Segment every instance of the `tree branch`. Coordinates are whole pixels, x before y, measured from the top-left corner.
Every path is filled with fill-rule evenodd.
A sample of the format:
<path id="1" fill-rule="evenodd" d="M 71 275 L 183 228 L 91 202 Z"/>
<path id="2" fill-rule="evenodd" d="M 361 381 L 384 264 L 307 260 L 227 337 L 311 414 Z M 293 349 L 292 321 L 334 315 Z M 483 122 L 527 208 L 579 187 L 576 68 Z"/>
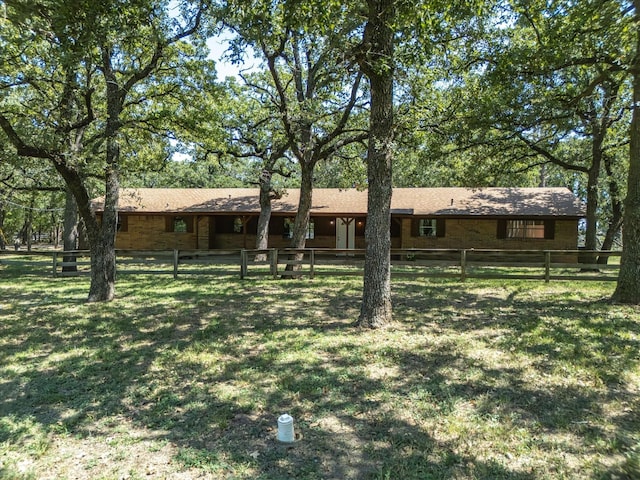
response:
<path id="1" fill-rule="evenodd" d="M 10 142 L 16 149 L 18 155 L 36 158 L 47 159 L 54 161 L 56 163 L 64 163 L 64 156 L 58 152 L 54 152 L 38 147 L 26 144 L 15 130 L 7 118 L 2 114 L 0 114 L 0 126 L 7 136 Z"/>
<path id="2" fill-rule="evenodd" d="M 571 164 L 560 159 L 547 150 L 541 147 L 535 143 L 526 138 L 520 131 L 517 135 L 519 139 L 535 152 L 545 158 L 550 162 L 560 166 L 568 170 L 579 171 L 584 173 L 588 173 L 589 169 L 586 167 Z"/>

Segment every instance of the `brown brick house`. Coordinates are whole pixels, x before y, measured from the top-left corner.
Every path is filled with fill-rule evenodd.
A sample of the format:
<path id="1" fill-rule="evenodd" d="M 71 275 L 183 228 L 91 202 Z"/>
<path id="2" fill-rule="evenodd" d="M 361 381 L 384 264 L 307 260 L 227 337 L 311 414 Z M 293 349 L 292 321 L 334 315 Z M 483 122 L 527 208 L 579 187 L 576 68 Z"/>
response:
<path id="1" fill-rule="evenodd" d="M 569 189 L 563 188 L 398 188 L 393 191 L 391 211 L 391 235 L 393 248 L 438 248 L 543 249 L 577 249 L 578 222 L 584 215 L 584 207 Z M 259 208 L 258 189 L 123 189 L 120 194 L 119 211 L 119 228 L 115 246 L 120 249 L 213 249 L 254 248 Z M 367 199 L 366 190 L 314 189 L 307 248 L 364 248 Z M 298 200 L 299 191 L 291 188 L 282 199 L 273 202 L 269 247 L 287 247 Z M 102 198 L 93 201 L 94 210 L 99 214 L 102 208 Z"/>

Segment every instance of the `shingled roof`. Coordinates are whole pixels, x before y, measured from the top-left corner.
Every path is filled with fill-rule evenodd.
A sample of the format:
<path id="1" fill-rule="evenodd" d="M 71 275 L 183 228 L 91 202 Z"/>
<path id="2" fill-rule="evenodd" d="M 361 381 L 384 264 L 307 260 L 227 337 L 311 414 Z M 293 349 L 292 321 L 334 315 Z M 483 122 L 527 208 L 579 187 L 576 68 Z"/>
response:
<path id="1" fill-rule="evenodd" d="M 393 190 L 391 210 L 392 214 L 407 215 L 459 217 L 480 216 L 572 217 L 579 218 L 584 216 L 584 206 L 567 188 L 397 188 Z M 201 214 L 206 213 L 229 214 L 256 214 L 260 212 L 258 188 L 204 189 L 161 188 L 122 189 L 120 193 L 119 211 L 146 214 L 168 213 L 181 214 Z M 365 216 L 367 209 L 367 192 L 354 189 L 331 189 L 315 188 L 313 192 L 312 215 L 351 216 Z M 299 189 L 288 189 L 282 199 L 275 200 L 272 205 L 273 213 L 296 213 L 299 196 Z M 99 212 L 103 210 L 104 198 L 97 198 L 92 203 L 94 210 Z"/>

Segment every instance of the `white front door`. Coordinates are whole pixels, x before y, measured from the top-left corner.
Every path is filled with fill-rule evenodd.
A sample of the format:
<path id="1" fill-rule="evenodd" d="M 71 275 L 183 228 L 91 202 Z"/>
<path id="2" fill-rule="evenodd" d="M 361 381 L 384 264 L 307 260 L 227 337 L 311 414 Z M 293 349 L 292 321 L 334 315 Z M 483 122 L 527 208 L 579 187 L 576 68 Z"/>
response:
<path id="1" fill-rule="evenodd" d="M 336 249 L 355 249 L 355 219 L 351 218 L 336 218 Z"/>

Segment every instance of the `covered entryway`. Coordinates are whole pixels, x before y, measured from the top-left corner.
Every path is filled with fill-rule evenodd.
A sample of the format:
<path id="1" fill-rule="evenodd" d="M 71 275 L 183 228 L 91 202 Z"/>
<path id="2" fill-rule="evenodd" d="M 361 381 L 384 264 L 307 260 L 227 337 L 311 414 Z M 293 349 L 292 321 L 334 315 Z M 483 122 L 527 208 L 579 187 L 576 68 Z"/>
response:
<path id="1" fill-rule="evenodd" d="M 336 218 L 336 249 L 355 249 L 355 229 L 356 225 L 355 218 Z"/>

